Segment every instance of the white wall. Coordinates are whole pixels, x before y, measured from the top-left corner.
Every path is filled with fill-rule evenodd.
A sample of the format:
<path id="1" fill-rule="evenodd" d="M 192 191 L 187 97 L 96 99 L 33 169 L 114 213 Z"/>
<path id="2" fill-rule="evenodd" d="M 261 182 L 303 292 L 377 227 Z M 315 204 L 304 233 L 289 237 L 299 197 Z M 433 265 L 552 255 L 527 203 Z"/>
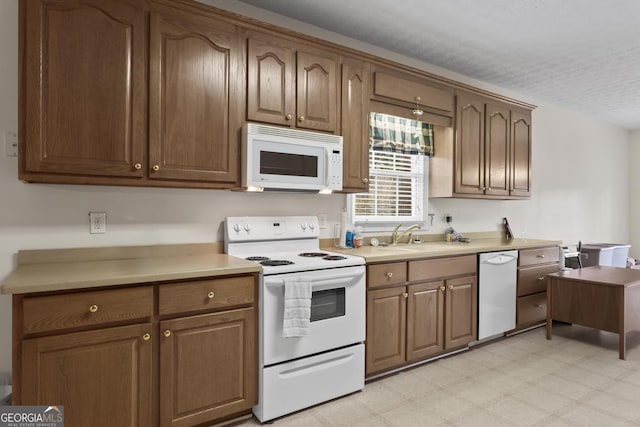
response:
<path id="1" fill-rule="evenodd" d="M 345 196 L 249 194 L 212 190 L 159 189 L 25 184 L 17 180 L 17 158 L 6 158 L 0 148 L 0 281 L 7 277 L 15 265 L 15 253 L 21 249 L 99 246 L 218 241 L 222 239 L 221 222 L 228 215 L 327 214 L 330 224 L 338 221 L 339 213 L 345 202 Z M 438 215 L 430 232 L 444 231 L 443 214 L 453 214 L 455 227 L 461 231 L 498 230 L 501 217 L 508 216 L 516 235 L 570 241 L 628 241 L 628 133 L 619 128 L 551 106 L 541 105 L 533 114 L 533 197 L 530 201 L 430 200 L 430 210 Z M 17 130 L 17 33 L 18 1 L 0 1 L 0 94 L 0 133 Z M 531 102 L 535 101 L 368 45 L 354 41 L 229 0 L 209 0 L 211 4 L 344 44 Z M 11 370 L 11 297 L 0 295 L 0 373 Z M 91 211 L 105 211 L 108 216 L 108 232 L 103 235 L 89 235 L 87 214 Z M 322 232 L 323 237 L 331 236 L 329 229 Z"/>
<path id="2" fill-rule="evenodd" d="M 630 174 L 629 178 L 630 186 L 628 195 L 630 206 L 630 240 L 631 246 L 629 255 L 635 258 L 640 258 L 640 196 L 640 168 L 637 167 L 640 162 L 640 130 L 634 130 L 630 135 L 628 164 Z"/>

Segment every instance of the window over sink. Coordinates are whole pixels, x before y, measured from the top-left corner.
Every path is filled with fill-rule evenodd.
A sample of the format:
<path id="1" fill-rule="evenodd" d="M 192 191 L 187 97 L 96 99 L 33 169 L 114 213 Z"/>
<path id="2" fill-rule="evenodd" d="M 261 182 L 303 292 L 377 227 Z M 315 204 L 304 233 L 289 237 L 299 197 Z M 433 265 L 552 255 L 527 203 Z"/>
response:
<path id="1" fill-rule="evenodd" d="M 428 204 L 428 159 L 432 152 L 433 129 L 431 125 L 417 121 L 378 113 L 371 113 L 370 120 L 369 177 L 369 192 L 350 195 L 348 201 L 352 224 L 370 224 L 384 227 L 405 222 L 424 222 Z"/>

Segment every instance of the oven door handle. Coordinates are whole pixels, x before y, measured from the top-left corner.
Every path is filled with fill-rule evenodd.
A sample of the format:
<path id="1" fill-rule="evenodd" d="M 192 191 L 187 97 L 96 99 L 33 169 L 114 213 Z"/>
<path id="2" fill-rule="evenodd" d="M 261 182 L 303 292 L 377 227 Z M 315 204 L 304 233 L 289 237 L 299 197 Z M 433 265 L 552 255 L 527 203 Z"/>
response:
<path id="1" fill-rule="evenodd" d="M 323 277 L 310 278 L 308 281 L 312 284 L 312 288 L 321 287 L 329 287 L 337 285 L 342 285 L 349 286 L 358 284 L 360 277 L 364 275 L 364 273 L 360 274 L 352 274 L 347 276 L 341 275 L 334 275 Z M 285 281 L 283 278 L 278 280 L 265 280 L 265 285 L 269 287 L 280 287 L 284 286 Z M 299 276 L 306 279 L 306 275 Z"/>

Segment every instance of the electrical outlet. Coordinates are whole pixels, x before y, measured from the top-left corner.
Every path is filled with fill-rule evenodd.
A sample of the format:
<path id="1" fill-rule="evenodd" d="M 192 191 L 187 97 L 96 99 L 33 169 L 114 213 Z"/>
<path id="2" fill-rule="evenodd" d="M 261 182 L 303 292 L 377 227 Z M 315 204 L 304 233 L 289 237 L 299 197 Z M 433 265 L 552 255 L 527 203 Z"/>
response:
<path id="1" fill-rule="evenodd" d="M 4 134 L 5 148 L 5 153 L 6 157 L 18 157 L 18 143 L 17 134 L 12 132 L 7 132 Z"/>
<path id="2" fill-rule="evenodd" d="M 106 213 L 102 212 L 89 212 L 90 226 L 90 234 L 101 234 L 106 233 Z"/>

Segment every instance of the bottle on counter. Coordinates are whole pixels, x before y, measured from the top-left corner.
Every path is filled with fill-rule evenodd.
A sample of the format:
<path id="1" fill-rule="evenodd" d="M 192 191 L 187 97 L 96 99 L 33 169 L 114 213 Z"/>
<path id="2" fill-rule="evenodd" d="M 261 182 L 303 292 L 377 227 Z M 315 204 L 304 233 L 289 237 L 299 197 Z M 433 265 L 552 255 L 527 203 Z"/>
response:
<path id="1" fill-rule="evenodd" d="M 363 246 L 363 243 L 364 239 L 362 234 L 362 230 L 360 227 L 356 227 L 355 234 L 353 241 L 353 247 L 355 248 L 359 248 Z"/>

